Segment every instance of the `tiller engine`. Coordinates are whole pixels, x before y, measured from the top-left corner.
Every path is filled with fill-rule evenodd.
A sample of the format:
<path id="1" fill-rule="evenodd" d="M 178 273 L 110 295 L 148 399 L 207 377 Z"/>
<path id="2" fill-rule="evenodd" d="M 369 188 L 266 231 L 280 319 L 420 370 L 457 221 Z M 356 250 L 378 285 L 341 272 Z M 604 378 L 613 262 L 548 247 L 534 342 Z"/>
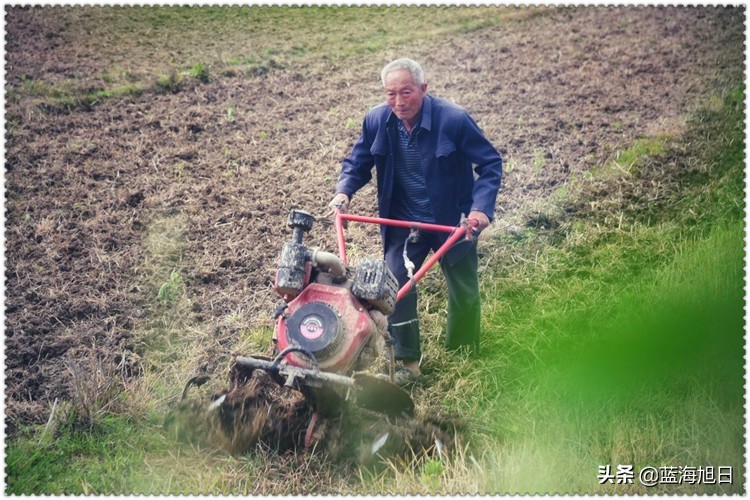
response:
<path id="1" fill-rule="evenodd" d="M 276 312 L 276 326 L 274 336 L 276 356 L 273 360 L 260 357 L 236 357 L 236 368 L 243 370 L 263 369 L 273 375 L 284 386 L 301 391 L 314 403 L 316 413 L 327 415 L 335 413 L 342 401 L 350 398 L 368 409 L 395 416 L 412 414 L 414 406 L 409 394 L 392 382 L 387 375 L 375 376 L 363 372 L 379 358 L 390 343 L 387 327 L 387 316 L 392 313 L 397 299 L 398 283 L 383 261 L 364 259 L 355 267 L 345 265 L 335 254 L 305 247 L 302 236 L 313 228 L 314 217 L 305 211 L 293 210 L 288 217 L 288 225 L 293 231 L 293 240 L 282 246 L 275 282 L 275 291 L 283 300 Z"/>

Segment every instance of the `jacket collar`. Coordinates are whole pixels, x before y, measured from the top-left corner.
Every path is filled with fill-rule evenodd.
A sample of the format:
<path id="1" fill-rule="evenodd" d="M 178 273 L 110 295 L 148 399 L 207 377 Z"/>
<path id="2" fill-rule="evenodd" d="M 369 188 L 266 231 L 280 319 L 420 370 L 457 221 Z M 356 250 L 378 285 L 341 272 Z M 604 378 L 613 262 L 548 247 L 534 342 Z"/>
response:
<path id="1" fill-rule="evenodd" d="M 422 103 L 422 107 L 420 111 L 421 115 L 420 124 L 417 126 L 427 130 L 431 130 L 432 117 L 432 97 L 428 95 L 425 95 Z M 394 113 L 391 110 L 388 117 L 387 122 L 386 122 L 388 126 L 395 126 L 398 119 Z"/>

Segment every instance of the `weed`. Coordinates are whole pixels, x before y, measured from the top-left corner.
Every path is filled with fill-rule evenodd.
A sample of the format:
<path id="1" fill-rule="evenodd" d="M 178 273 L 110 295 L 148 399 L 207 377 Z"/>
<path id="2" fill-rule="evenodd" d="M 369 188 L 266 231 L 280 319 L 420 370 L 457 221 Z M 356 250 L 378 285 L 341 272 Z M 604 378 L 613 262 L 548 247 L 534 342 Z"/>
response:
<path id="1" fill-rule="evenodd" d="M 100 74 L 100 78 L 104 83 L 111 84 L 115 82 L 115 77 L 105 70 Z"/>
<path id="2" fill-rule="evenodd" d="M 546 162 L 546 155 L 544 149 L 535 149 L 533 154 L 533 158 L 532 165 L 535 173 L 539 174 L 543 168 Z"/>
<path id="3" fill-rule="evenodd" d="M 175 72 L 171 72 L 170 74 L 160 76 L 157 78 L 155 83 L 157 92 L 169 92 L 173 93 L 178 92 L 181 88 L 182 84 L 182 80 L 180 76 Z"/>
<path id="4" fill-rule="evenodd" d="M 445 468 L 441 460 L 431 458 L 426 460 L 422 467 L 421 481 L 424 486 L 429 492 L 433 492 L 439 489 L 441 485 L 441 477 L 444 472 Z"/>
<path id="5" fill-rule="evenodd" d="M 172 302 L 176 300 L 182 292 L 184 288 L 184 283 L 182 278 L 177 271 L 172 271 L 168 280 L 161 285 L 158 292 L 157 297 L 164 302 Z"/>
<path id="6" fill-rule="evenodd" d="M 233 123 L 236 119 L 236 110 L 233 106 L 226 109 L 226 121 L 229 123 Z"/>
<path id="7" fill-rule="evenodd" d="M 65 363 L 65 367 L 69 373 L 72 384 L 72 395 L 70 404 L 59 425 L 69 429 L 89 431 L 96 428 L 102 421 L 105 416 L 119 413 L 124 408 L 119 404 L 124 387 L 115 359 L 103 357 L 92 351 L 90 353 L 79 358 L 70 357 Z"/>
<path id="8" fill-rule="evenodd" d="M 189 69 L 188 73 L 189 75 L 202 83 L 208 83 L 210 80 L 208 69 L 206 65 L 202 62 L 198 62 Z"/>

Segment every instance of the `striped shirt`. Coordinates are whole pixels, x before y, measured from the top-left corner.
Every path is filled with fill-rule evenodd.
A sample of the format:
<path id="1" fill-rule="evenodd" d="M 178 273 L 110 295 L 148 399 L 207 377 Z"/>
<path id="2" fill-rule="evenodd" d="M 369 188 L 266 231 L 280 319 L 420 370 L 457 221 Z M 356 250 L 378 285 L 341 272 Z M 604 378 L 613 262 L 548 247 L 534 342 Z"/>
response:
<path id="1" fill-rule="evenodd" d="M 402 220 L 422 222 L 434 222 L 434 217 L 426 186 L 416 137 L 419 126 L 414 128 L 411 135 L 407 132 L 402 122 L 398 120 L 398 140 L 396 145 L 395 170 L 395 180 L 391 207 L 390 212 L 392 218 Z"/>

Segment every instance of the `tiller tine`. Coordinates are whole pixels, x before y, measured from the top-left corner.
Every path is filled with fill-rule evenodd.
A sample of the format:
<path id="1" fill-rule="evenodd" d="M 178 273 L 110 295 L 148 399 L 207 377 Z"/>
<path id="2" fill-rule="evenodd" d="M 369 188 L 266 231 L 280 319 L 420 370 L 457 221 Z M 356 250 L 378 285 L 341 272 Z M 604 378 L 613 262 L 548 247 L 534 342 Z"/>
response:
<path id="1" fill-rule="evenodd" d="M 309 368 L 280 363 L 289 352 L 300 352 L 309 358 L 315 366 L 315 359 L 309 352 L 297 347 L 289 347 L 283 351 L 272 361 L 257 358 L 237 356 L 234 362 L 241 368 L 264 370 L 278 379 L 284 380 L 284 386 L 306 393 L 305 388 L 323 389 L 327 386 L 334 385 L 351 390 L 358 405 L 367 409 L 392 416 L 413 415 L 414 409 L 414 404 L 409 394 L 401 388 L 390 382 L 386 375 L 382 378 L 362 373 L 356 373 L 351 377 L 322 371 L 316 366 Z"/>

